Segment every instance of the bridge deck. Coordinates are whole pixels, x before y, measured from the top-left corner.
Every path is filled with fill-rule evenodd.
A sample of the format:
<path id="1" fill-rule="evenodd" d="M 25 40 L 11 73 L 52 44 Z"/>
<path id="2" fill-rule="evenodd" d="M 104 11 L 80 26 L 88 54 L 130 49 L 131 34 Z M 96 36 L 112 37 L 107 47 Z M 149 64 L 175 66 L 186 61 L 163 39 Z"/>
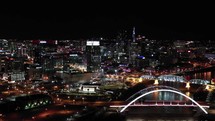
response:
<path id="1" fill-rule="evenodd" d="M 149 106 L 171 106 L 186 107 L 198 107 L 198 106 L 191 102 L 181 101 L 153 101 L 149 100 L 151 101 L 137 102 L 136 102 L 129 106 L 134 107 L 139 107 L 144 106 L 142 107 Z M 209 108 L 210 107 L 207 103 L 203 102 L 198 102 L 201 106 L 205 108 Z M 124 107 L 127 105 L 125 104 L 120 104 L 116 105 L 110 105 L 110 107 Z"/>

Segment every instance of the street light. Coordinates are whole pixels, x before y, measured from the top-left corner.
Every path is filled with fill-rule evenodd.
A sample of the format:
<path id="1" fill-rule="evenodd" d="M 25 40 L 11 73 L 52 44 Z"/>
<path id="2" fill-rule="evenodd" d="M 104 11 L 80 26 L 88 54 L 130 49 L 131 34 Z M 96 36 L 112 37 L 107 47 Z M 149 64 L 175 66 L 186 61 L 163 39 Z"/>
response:
<path id="1" fill-rule="evenodd" d="M 186 87 L 189 91 L 190 86 L 190 82 L 187 82 L 186 85 Z"/>
<path id="2" fill-rule="evenodd" d="M 140 77 L 139 80 L 140 83 L 144 80 Z"/>
<path id="3" fill-rule="evenodd" d="M 74 105 L 75 101 L 73 98 L 73 103 Z"/>
<path id="4" fill-rule="evenodd" d="M 154 84 L 154 85 L 158 85 L 159 83 L 157 79 L 155 79 Z"/>
<path id="5" fill-rule="evenodd" d="M 86 98 L 82 97 L 82 103 L 84 103 L 84 99 Z"/>
<path id="6" fill-rule="evenodd" d="M 210 89 L 209 85 L 206 85 L 206 88 L 204 89 L 209 90 Z"/>

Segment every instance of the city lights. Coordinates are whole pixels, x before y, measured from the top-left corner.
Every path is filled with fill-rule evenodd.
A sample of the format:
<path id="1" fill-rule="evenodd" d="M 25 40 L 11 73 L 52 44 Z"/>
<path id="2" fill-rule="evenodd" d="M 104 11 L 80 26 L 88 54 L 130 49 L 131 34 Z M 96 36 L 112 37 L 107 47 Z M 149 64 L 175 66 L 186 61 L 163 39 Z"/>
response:
<path id="1" fill-rule="evenodd" d="M 67 14 L 73 17 L 67 20 L 67 24 L 63 22 L 65 18 L 59 17 L 54 17 L 46 22 L 42 22 L 43 18 L 39 17 L 34 20 L 29 16 L 29 22 L 23 19 L 18 22 L 24 21 L 26 25 L 32 23 L 36 24 L 31 28 L 40 28 L 38 32 L 45 34 L 53 33 L 47 38 L 33 36 L 37 34 L 37 30 L 30 37 L 5 39 L 0 39 L 0 120 L 51 120 L 53 119 L 70 121 L 75 120 L 115 120 L 119 121 L 124 120 L 160 120 L 160 116 L 164 116 L 166 120 L 195 120 L 211 116 L 215 116 L 213 107 L 215 100 L 215 81 L 214 77 L 215 73 L 215 40 L 203 38 L 204 42 L 195 38 L 193 41 L 190 34 L 189 38 L 176 36 L 174 30 L 167 35 L 176 39 L 163 39 L 159 38 L 159 34 L 165 36 L 166 29 L 158 34 L 153 34 L 153 26 L 149 32 L 147 26 L 142 26 L 140 21 L 134 21 L 131 19 L 140 18 L 140 15 L 147 19 L 142 13 L 135 17 L 131 16 L 118 19 L 116 18 L 124 13 L 120 13 L 115 16 L 114 24 L 110 24 L 101 20 L 108 25 L 103 26 L 100 22 L 99 17 L 88 15 L 92 18 L 78 19 L 74 14 Z M 17 31 L 23 24 L 18 25 L 11 23 L 9 24 L 16 27 L 11 33 L 15 34 L 26 35 L 23 31 Z M 94 19 L 90 25 L 83 23 L 84 27 L 78 25 L 79 22 L 92 21 L 89 19 Z M 45 27 L 38 27 L 37 19 L 42 23 L 46 23 Z M 63 33 L 70 33 L 62 38 L 57 36 Z M 105 34 L 103 33 L 105 29 L 112 31 Z M 65 24 L 69 29 L 69 31 L 64 30 Z M 48 30 L 49 27 L 53 29 L 54 33 Z M 103 20 L 113 22 L 110 18 Z M 120 28 L 121 22 L 124 23 L 123 28 Z M 15 21 L 15 17 L 4 21 L 12 20 Z M 75 35 L 80 36 L 76 38 L 70 37 Z M 187 34 L 191 33 L 194 37 L 194 32 L 188 32 Z M 88 28 L 93 30 L 85 32 Z M 30 26 L 24 30 L 30 30 Z M 2 30 L 8 31 L 1 26 Z M 104 12 L 103 18 L 107 15 Z M 52 23 L 53 18 L 57 19 Z M 133 23 L 126 23 L 131 20 Z M 181 27 L 184 30 L 190 30 L 185 28 Z M 56 15 L 61 12 L 55 12 Z M 90 34 L 85 37 L 84 34 Z M 47 18 L 50 14 L 43 15 L 47 16 Z M 30 15 L 34 16 L 34 12 Z M 102 27 L 101 31 L 98 27 Z M 56 24 L 62 22 L 60 25 Z M 113 27 L 120 27 L 116 29 Z M 178 35 L 184 35 L 179 33 Z"/>
<path id="2" fill-rule="evenodd" d="M 190 89 L 190 84 L 191 83 L 187 82 L 185 87 L 188 89 Z"/>
<path id="3" fill-rule="evenodd" d="M 159 83 L 157 79 L 154 80 L 154 85 L 158 85 Z"/>

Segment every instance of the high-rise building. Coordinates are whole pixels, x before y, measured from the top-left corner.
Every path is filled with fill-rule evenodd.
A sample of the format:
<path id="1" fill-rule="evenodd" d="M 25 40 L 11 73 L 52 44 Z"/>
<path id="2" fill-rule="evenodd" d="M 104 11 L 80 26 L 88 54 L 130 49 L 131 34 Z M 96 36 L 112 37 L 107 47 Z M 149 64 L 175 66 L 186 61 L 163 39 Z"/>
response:
<path id="1" fill-rule="evenodd" d="M 133 27 L 132 37 L 132 41 L 129 42 L 128 51 L 129 49 L 129 64 L 133 65 L 131 66 L 136 66 L 136 60 L 138 53 L 138 43 L 136 42 L 135 31 L 135 27 Z"/>
<path id="2" fill-rule="evenodd" d="M 87 71 L 91 72 L 92 71 L 98 71 L 100 69 L 101 59 L 100 45 L 100 41 L 87 41 L 86 46 L 86 50 L 87 66 Z"/>
<path id="3" fill-rule="evenodd" d="M 0 72 L 6 72 L 7 71 L 8 61 L 8 56 L 6 54 L 8 47 L 8 41 L 4 39 L 0 39 Z"/>
<path id="4" fill-rule="evenodd" d="M 8 40 L 4 39 L 0 39 L 0 50 L 4 50 L 8 49 Z"/>
<path id="5" fill-rule="evenodd" d="M 0 72 L 7 72 L 8 70 L 9 62 L 7 56 L 3 55 L 0 54 Z"/>
<path id="6" fill-rule="evenodd" d="M 115 55 L 115 59 L 117 63 L 127 63 L 128 61 L 128 57 L 127 53 L 129 52 L 127 47 L 128 43 L 127 35 L 127 31 L 121 31 L 118 35 L 116 40 L 115 43 L 115 47 L 114 45 L 115 49 L 114 53 Z"/>

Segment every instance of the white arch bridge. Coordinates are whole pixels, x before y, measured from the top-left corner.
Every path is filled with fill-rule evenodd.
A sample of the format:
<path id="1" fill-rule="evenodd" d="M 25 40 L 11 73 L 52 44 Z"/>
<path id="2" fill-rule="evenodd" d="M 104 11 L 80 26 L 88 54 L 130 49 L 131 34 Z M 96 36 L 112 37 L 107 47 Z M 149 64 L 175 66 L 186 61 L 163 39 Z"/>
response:
<path id="1" fill-rule="evenodd" d="M 140 95 L 128 103 L 129 104 L 123 105 L 113 105 L 109 107 L 116 107 L 121 108 L 120 111 L 120 112 L 124 112 L 127 108 L 131 107 L 152 106 L 171 106 L 188 107 L 199 107 L 205 114 L 209 114 L 208 113 L 205 108 L 209 108 L 209 106 L 207 105 L 201 105 L 197 102 L 188 96 L 177 90 L 167 89 L 159 89 L 155 90 L 152 90 L 148 92 L 146 92 Z M 183 103 L 176 103 L 173 101 L 168 102 L 158 103 L 157 102 L 153 104 L 149 103 L 151 104 L 136 103 L 134 103 L 143 97 L 150 94 L 154 93 L 156 92 L 170 92 L 181 95 L 182 96 L 190 100 L 192 102 L 190 103 L 185 103 L 187 102 Z"/>

